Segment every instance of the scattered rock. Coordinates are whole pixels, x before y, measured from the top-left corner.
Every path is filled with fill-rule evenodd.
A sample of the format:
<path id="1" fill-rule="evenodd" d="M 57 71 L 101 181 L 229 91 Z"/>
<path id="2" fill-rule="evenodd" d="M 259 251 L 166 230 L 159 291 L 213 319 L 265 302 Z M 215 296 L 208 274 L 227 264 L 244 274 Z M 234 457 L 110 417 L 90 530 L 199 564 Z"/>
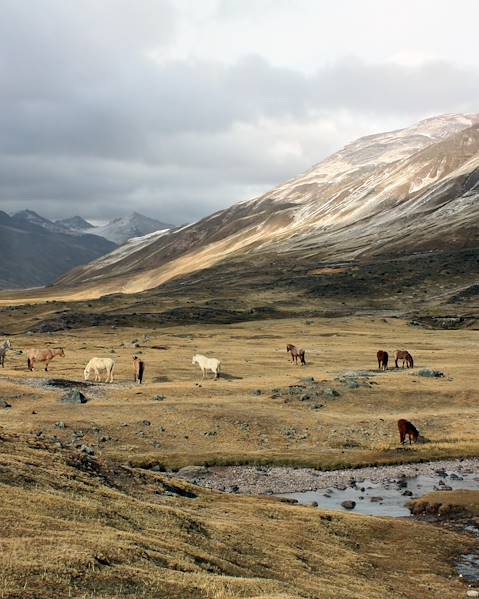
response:
<path id="1" fill-rule="evenodd" d="M 94 451 L 90 446 L 86 445 L 81 445 L 80 450 L 81 452 L 86 454 L 89 455 L 94 455 Z"/>
<path id="2" fill-rule="evenodd" d="M 376 502 L 378 503 L 384 500 L 385 499 L 381 496 L 372 496 L 370 499 L 371 502 Z"/>
<path id="3" fill-rule="evenodd" d="M 441 378 L 445 377 L 445 376 L 444 372 L 438 370 L 434 370 L 425 368 L 426 369 L 420 369 L 417 374 L 422 377 L 437 378 Z"/>
<path id="4" fill-rule="evenodd" d="M 252 391 L 252 395 L 257 396 L 261 395 L 262 393 L 263 392 L 259 389 L 257 389 Z"/>
<path id="5" fill-rule="evenodd" d="M 55 428 L 64 429 L 65 427 L 65 423 L 62 421 L 58 421 L 60 422 L 55 422 L 54 425 Z"/>
<path id="6" fill-rule="evenodd" d="M 324 396 L 327 397 L 332 398 L 339 397 L 340 395 L 340 394 L 336 389 L 332 388 L 326 388 L 324 391 Z"/>
<path id="7" fill-rule="evenodd" d="M 466 597 L 473 598 L 478 598 L 479 596 L 479 591 L 475 590 L 468 590 L 466 593 Z"/>
<path id="8" fill-rule="evenodd" d="M 351 510 L 355 508 L 356 506 L 356 502 L 352 500 L 346 500 L 341 503 L 341 506 L 346 509 Z"/>
<path id="9" fill-rule="evenodd" d="M 153 397 L 153 400 L 158 401 L 163 401 L 167 398 L 163 395 L 159 394 Z"/>
<path id="10" fill-rule="evenodd" d="M 79 404 L 84 404 L 88 401 L 84 394 L 78 389 L 71 389 L 62 397 L 61 401 L 62 403 Z"/>
<path id="11" fill-rule="evenodd" d="M 7 409 L 13 407 L 8 402 L 2 399 L 0 399 L 0 408 L 4 408 Z"/>
<path id="12" fill-rule="evenodd" d="M 178 476 L 189 478 L 194 477 L 208 473 L 208 469 L 204 466 L 198 466 L 192 465 L 181 468 L 178 472 Z"/>
<path id="13" fill-rule="evenodd" d="M 145 419 L 145 420 L 142 421 L 142 424 L 145 426 L 150 426 L 151 424 L 151 422 L 150 421 Z"/>

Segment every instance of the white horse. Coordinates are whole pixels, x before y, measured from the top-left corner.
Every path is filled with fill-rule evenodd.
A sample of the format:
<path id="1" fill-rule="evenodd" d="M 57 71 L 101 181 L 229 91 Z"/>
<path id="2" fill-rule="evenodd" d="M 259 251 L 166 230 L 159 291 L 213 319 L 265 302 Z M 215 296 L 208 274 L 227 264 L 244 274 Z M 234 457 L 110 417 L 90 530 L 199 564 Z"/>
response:
<path id="1" fill-rule="evenodd" d="M 5 357 L 7 350 L 12 349 L 11 341 L 7 339 L 7 340 L 3 342 L 0 346 L 0 363 L 3 369 L 4 365 Z"/>
<path id="2" fill-rule="evenodd" d="M 89 379 L 92 372 L 93 372 L 95 376 L 94 381 L 101 381 L 100 373 L 104 371 L 106 377 L 104 382 L 113 382 L 113 371 L 115 364 L 114 360 L 110 358 L 101 358 L 93 357 L 88 363 L 84 370 L 84 377 L 85 381 Z"/>
<path id="3" fill-rule="evenodd" d="M 219 379 L 221 363 L 219 359 L 213 358 L 209 358 L 199 354 L 194 355 L 192 360 L 192 364 L 198 364 L 201 369 L 202 373 L 202 378 L 204 379 L 207 371 L 212 371 L 215 375 L 215 379 Z"/>

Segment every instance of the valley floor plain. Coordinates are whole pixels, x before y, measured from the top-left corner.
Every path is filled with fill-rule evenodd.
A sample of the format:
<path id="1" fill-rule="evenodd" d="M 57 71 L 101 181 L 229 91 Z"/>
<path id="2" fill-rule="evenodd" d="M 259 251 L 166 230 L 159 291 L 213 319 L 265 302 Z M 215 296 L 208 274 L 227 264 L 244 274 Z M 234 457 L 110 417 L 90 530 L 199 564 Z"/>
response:
<path id="1" fill-rule="evenodd" d="M 272 464 L 327 469 L 381 463 L 397 463 L 479 455 L 479 416 L 475 330 L 432 330 L 411 326 L 401 319 L 374 316 L 340 318 L 284 319 L 217 325 L 202 324 L 159 328 L 95 327 L 40 334 L 20 333 L 10 336 L 15 349 L 9 353 L 0 380 L 1 397 L 12 407 L 0 409 L 2 521 L 0 597 L 301 597 L 381 599 L 388 596 L 425 598 L 461 596 L 466 590 L 454 571 L 454 559 L 474 542 L 454 532 L 411 521 L 371 518 L 283 504 L 272 498 L 245 497 L 201 489 L 157 472 L 192 465 Z M 83 367 L 95 355 L 115 358 L 115 383 L 91 385 L 81 389 L 89 401 L 85 404 L 62 403 L 66 389 L 47 384 L 49 379 L 83 380 Z M 66 357 L 53 360 L 48 371 L 27 372 L 25 348 L 64 346 Z M 222 359 L 223 377 L 204 381 L 190 359 L 197 352 Z M 426 442 L 407 447 L 399 446 L 397 419 L 403 417 L 416 423 Z M 307 367 L 293 367 L 285 350 L 289 341 L 306 348 Z M 408 348 L 415 358 L 414 369 L 395 369 L 392 355 L 397 348 Z M 136 353 L 146 361 L 145 384 L 134 385 L 131 358 Z M 377 372 L 376 350 L 390 351 L 390 370 Z M 444 377 L 419 376 L 421 369 L 440 370 Z"/>

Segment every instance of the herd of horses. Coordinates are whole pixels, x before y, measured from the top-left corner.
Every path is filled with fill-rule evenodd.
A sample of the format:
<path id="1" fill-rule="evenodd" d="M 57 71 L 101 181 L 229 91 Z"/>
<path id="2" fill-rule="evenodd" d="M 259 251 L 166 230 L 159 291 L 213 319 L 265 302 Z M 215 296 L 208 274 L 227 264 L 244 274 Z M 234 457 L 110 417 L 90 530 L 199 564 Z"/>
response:
<path id="1" fill-rule="evenodd" d="M 104 382 L 113 383 L 113 373 L 115 366 L 115 361 L 111 358 L 101 358 L 95 357 L 90 359 L 84 370 L 84 381 L 90 380 L 93 376 L 94 382 L 100 382 L 104 376 Z M 44 363 L 46 372 L 50 362 L 56 357 L 65 357 L 64 348 L 40 349 L 31 348 L 27 350 L 27 366 L 29 370 L 33 371 L 36 363 Z M 212 372 L 215 379 L 219 378 L 221 370 L 221 361 L 215 358 L 209 358 L 200 354 L 194 354 L 192 364 L 197 364 L 201 370 L 203 380 L 208 372 Z M 410 443 L 417 442 L 420 433 L 412 423 L 404 419 L 399 419 L 398 424 L 401 445 L 405 443 L 407 435 Z M 296 365 L 306 365 L 305 350 L 297 347 L 292 344 L 287 344 L 286 350 L 290 355 L 292 363 Z M 407 350 L 395 350 L 395 366 L 399 369 L 399 362 L 402 361 L 402 367 L 413 368 L 414 362 L 412 355 Z M 140 385 L 143 381 L 145 370 L 145 361 L 134 355 L 133 362 L 134 381 Z M 378 370 L 387 370 L 389 358 L 388 351 L 378 350 L 377 354 Z M 7 339 L 0 346 L 0 365 L 4 367 L 6 351 L 13 349 L 11 342 Z"/>

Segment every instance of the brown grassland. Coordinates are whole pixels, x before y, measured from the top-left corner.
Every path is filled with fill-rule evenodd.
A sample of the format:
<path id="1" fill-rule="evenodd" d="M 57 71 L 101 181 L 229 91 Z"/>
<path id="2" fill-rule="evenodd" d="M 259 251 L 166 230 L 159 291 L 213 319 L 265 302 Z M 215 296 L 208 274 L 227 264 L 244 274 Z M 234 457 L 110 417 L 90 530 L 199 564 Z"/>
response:
<path id="1" fill-rule="evenodd" d="M 456 598 L 465 590 L 453 573 L 453 558 L 471 542 L 463 536 L 417 522 L 336 513 L 286 504 L 272 498 L 245 497 L 199 489 L 144 468 L 155 465 L 171 469 L 193 464 L 267 463 L 328 468 L 479 455 L 479 413 L 476 360 L 477 332 L 472 330 L 442 331 L 412 327 L 397 318 L 359 317 L 268 320 L 221 325 L 202 324 L 159 328 L 93 327 L 49 334 L 15 334 L 0 379 L 1 397 L 13 407 L 0 410 L 1 573 L 0 598 L 95 597 L 261 598 L 382 599 L 388 596 L 424 599 L 431 597 Z M 82 380 L 83 368 L 92 356 L 113 357 L 117 363 L 114 383 L 91 386 L 83 391 L 89 400 L 85 405 L 62 404 L 60 400 L 65 391 L 44 384 L 47 377 Z M 48 371 L 27 372 L 25 356 L 15 354 L 15 349 L 64 346 L 66 357 L 53 360 Z M 302 401 L 286 391 L 307 376 L 339 392 L 338 397 Z M 195 351 L 222 359 L 224 377 L 201 381 L 201 373 L 190 361 Z M 398 442 L 397 419 L 403 417 L 413 421 L 427 438 L 425 443 L 401 448 Z M 289 341 L 306 348 L 307 367 L 291 366 L 284 347 Z M 394 369 L 392 354 L 396 348 L 407 348 L 415 358 L 414 370 Z M 354 389 L 337 379 L 349 371 L 369 371 L 369 383 Z M 136 352 L 146 361 L 145 385 L 134 385 L 131 357 Z M 376 350 L 389 350 L 391 370 L 377 374 Z M 417 373 L 423 366 L 444 371 L 444 378 L 422 378 Z M 96 456 L 90 460 L 78 450 L 80 444 L 91 446 Z"/>

